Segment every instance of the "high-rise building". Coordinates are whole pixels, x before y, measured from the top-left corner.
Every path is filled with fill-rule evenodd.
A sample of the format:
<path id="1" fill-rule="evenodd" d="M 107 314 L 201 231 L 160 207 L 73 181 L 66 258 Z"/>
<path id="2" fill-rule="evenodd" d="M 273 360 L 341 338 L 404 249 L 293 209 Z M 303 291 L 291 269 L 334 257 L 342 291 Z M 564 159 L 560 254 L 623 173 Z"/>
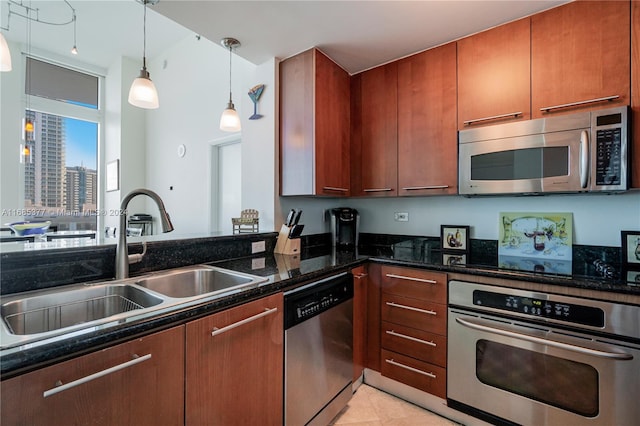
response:
<path id="1" fill-rule="evenodd" d="M 66 211 L 80 212 L 95 211 L 97 203 L 97 174 L 96 170 L 88 169 L 83 166 L 66 167 Z"/>

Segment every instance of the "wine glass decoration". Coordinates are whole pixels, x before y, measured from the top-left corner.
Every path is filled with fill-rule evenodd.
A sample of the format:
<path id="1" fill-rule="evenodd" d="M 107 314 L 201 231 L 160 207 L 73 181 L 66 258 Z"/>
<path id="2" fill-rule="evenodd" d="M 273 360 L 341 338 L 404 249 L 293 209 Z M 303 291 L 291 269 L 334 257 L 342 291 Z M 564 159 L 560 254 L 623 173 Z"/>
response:
<path id="1" fill-rule="evenodd" d="M 263 91 L 265 86 L 264 84 L 253 86 L 248 93 L 248 94 L 253 103 L 254 107 L 254 111 L 253 115 L 249 117 L 249 120 L 255 120 L 263 117 L 262 115 L 257 113 L 257 103 Z"/>

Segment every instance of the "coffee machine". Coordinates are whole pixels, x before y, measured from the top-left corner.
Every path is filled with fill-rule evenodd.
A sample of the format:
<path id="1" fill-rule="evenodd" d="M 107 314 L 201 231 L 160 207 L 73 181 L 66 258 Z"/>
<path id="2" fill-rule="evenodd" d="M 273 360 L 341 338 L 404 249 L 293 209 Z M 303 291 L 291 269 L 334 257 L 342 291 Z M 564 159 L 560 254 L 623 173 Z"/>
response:
<path id="1" fill-rule="evenodd" d="M 342 207 L 344 208 L 335 208 L 330 210 L 332 245 L 334 247 L 344 249 L 352 249 L 357 248 L 358 244 L 359 215 L 357 209 Z"/>

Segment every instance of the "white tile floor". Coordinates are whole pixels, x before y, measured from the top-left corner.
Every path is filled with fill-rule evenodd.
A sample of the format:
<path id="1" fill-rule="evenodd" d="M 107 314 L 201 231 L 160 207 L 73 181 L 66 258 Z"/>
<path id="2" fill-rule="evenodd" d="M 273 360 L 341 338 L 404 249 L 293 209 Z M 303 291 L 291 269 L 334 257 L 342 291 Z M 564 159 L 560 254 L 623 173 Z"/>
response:
<path id="1" fill-rule="evenodd" d="M 371 426 L 453 426 L 458 424 L 422 408 L 367 385 L 362 384 L 353 396 L 346 408 L 333 420 L 332 425 Z"/>

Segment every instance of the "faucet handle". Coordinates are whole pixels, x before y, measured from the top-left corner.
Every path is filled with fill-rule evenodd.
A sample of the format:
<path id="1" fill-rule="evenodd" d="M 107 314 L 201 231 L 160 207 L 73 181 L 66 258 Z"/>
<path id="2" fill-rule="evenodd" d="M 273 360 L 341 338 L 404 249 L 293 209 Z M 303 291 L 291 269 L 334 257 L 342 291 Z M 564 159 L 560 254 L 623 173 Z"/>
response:
<path id="1" fill-rule="evenodd" d="M 148 242 L 144 241 L 142 243 L 143 249 L 142 253 L 133 254 L 129 254 L 128 257 L 129 264 L 133 264 L 136 263 L 141 262 L 147 251 L 147 243 Z"/>

